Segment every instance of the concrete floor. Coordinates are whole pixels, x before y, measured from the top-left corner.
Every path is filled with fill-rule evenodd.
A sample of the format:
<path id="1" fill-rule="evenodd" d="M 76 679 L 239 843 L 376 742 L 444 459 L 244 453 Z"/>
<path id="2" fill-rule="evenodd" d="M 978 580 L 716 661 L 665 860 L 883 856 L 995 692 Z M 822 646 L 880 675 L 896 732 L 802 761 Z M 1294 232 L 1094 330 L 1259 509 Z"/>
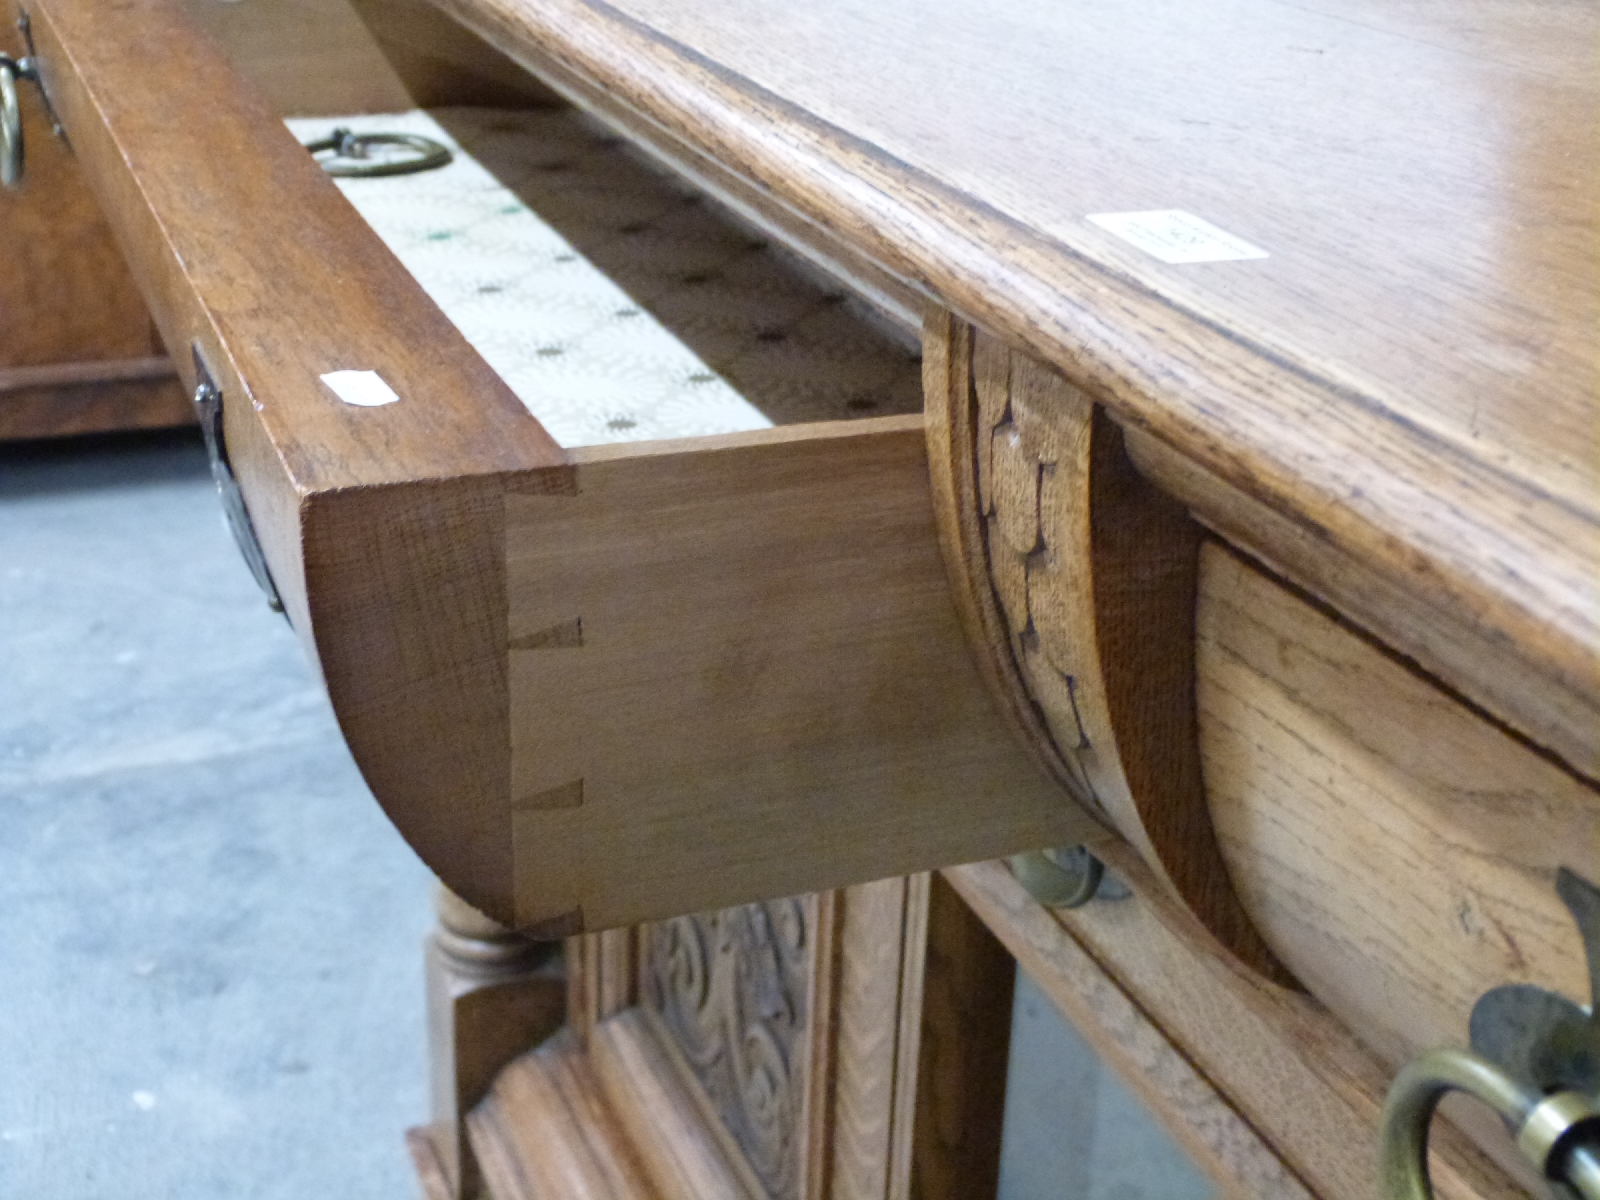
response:
<path id="1" fill-rule="evenodd" d="M 428 925 L 428 874 L 381 815 L 348 757 L 322 693 L 285 621 L 268 610 L 224 528 L 197 434 L 175 433 L 0 447 L 0 1197 L 214 1200 L 218 1198 L 400 1200 L 416 1195 L 400 1132 L 425 1114 L 420 941 Z"/>

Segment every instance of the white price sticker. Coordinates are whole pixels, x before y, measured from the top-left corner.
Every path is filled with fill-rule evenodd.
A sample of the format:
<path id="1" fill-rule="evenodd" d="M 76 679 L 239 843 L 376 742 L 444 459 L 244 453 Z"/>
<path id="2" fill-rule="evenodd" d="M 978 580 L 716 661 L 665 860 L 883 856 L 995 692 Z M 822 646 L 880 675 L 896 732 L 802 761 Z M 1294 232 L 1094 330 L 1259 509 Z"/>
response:
<path id="1" fill-rule="evenodd" d="M 396 402 L 400 399 L 393 390 L 375 371 L 342 370 L 324 374 L 319 377 L 344 403 L 365 407 L 376 407 Z"/>
<path id="2" fill-rule="evenodd" d="M 1267 252 L 1221 229 L 1199 217 L 1181 210 L 1157 210 L 1144 212 L 1091 214 L 1087 220 L 1162 261 L 1171 264 L 1186 264 L 1268 258 Z"/>

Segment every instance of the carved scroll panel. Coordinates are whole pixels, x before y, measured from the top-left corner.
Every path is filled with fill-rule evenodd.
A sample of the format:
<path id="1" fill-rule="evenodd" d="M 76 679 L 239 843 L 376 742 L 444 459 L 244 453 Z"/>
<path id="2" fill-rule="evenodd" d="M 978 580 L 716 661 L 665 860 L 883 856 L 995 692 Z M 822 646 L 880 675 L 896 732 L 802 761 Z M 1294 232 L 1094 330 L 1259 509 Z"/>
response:
<path id="1" fill-rule="evenodd" d="M 816 907 L 815 898 L 789 898 L 671 920 L 647 927 L 641 974 L 641 1000 L 658 1014 L 771 1200 L 799 1200 L 799 1154 L 808 1025 L 809 962 Z"/>

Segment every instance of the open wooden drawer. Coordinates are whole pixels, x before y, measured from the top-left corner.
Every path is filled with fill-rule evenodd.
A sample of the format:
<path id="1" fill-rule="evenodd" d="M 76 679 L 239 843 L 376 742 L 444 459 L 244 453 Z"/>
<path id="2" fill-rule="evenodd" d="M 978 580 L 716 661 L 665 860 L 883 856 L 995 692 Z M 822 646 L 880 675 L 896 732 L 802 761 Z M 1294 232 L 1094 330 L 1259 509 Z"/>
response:
<path id="1" fill-rule="evenodd" d="M 920 413 L 792 425 L 700 438 L 579 448 L 560 446 L 452 325 L 291 135 L 169 3 L 105 5 L 67 0 L 29 6 L 43 83 L 191 389 L 204 369 L 220 391 L 225 450 L 284 611 L 320 667 L 344 734 L 379 802 L 427 863 L 463 898 L 503 922 L 558 935 L 1079 840 L 1092 829 L 1004 733 L 963 644 L 935 537 Z M 376 371 L 400 399 L 376 408 L 345 403 L 321 377 L 342 370 Z M 885 338 L 873 377 L 856 345 L 839 352 L 874 384 L 915 372 L 903 346 Z"/>

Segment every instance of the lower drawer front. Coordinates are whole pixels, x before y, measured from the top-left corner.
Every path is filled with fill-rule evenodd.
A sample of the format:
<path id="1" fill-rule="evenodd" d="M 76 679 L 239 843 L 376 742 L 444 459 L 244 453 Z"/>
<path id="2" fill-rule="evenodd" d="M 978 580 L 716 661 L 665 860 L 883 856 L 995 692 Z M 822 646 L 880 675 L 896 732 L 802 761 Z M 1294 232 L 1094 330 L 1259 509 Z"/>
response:
<path id="1" fill-rule="evenodd" d="M 1558 867 L 1600 880 L 1600 794 L 1354 628 L 1218 541 L 1201 548 L 1197 606 L 1196 699 L 1204 794 L 1229 882 L 1255 928 L 1314 1003 L 1223 964 L 1213 938 L 1158 884 L 1128 845 L 1108 843 L 1096 851 L 1137 884 L 1138 905 L 1096 904 L 1055 917 L 1119 978 L 1272 1141 L 1282 1141 L 1308 1174 L 1332 1170 L 1331 1179 L 1368 1179 L 1378 1105 L 1394 1068 L 1432 1046 L 1469 1046 L 1469 1017 L 1482 994 L 1505 984 L 1534 984 L 1586 1004 L 1589 984 L 1582 937 L 1554 888 Z M 1538 1187 L 1496 1118 L 1480 1105 L 1451 1101 L 1444 1108 L 1475 1143 L 1528 1187 Z M 1367 1147 L 1352 1168 L 1324 1135 L 1340 1123 Z M 1289 1082 L 1299 1077 L 1320 1082 L 1307 1096 Z"/>
<path id="2" fill-rule="evenodd" d="M 1387 1061 L 1395 1065 L 1427 1047 L 1468 1044 L 1468 1017 L 1480 994 L 1506 983 L 1533 983 L 1587 1004 L 1589 987 L 1582 939 L 1553 887 L 1558 866 L 1600 881 L 1600 794 L 1355 631 L 1216 546 L 1205 555 L 1199 626 L 1199 704 L 1210 809 L 1233 883 L 1259 929 L 1297 978 Z"/>
<path id="3" fill-rule="evenodd" d="M 27 150 L 26 169 L 19 187 L 0 189 L 0 377 L 0 442 L 189 424 L 194 420 L 193 407 L 178 385 L 144 304 L 67 145 L 53 134 L 50 122 L 25 81 L 22 86 L 22 133 Z M 0 3 L 0 27 L 6 31 L 0 53 L 16 52 L 16 6 Z"/>
<path id="4" fill-rule="evenodd" d="M 1111 819 L 1159 880 L 1235 959 L 1265 977 L 1306 986 L 1390 1065 L 1440 1043 L 1467 1044 L 1469 1016 L 1480 996 L 1499 985 L 1533 983 L 1582 1002 L 1588 995 L 1582 941 L 1554 888 L 1558 867 L 1600 880 L 1600 794 L 1311 600 L 1213 539 L 1125 456 L 1125 436 L 1092 395 L 1020 351 L 958 321 L 929 320 L 930 427 L 949 442 L 943 463 L 948 541 L 960 547 L 970 632 L 990 651 L 991 677 L 1032 744 Z"/>

